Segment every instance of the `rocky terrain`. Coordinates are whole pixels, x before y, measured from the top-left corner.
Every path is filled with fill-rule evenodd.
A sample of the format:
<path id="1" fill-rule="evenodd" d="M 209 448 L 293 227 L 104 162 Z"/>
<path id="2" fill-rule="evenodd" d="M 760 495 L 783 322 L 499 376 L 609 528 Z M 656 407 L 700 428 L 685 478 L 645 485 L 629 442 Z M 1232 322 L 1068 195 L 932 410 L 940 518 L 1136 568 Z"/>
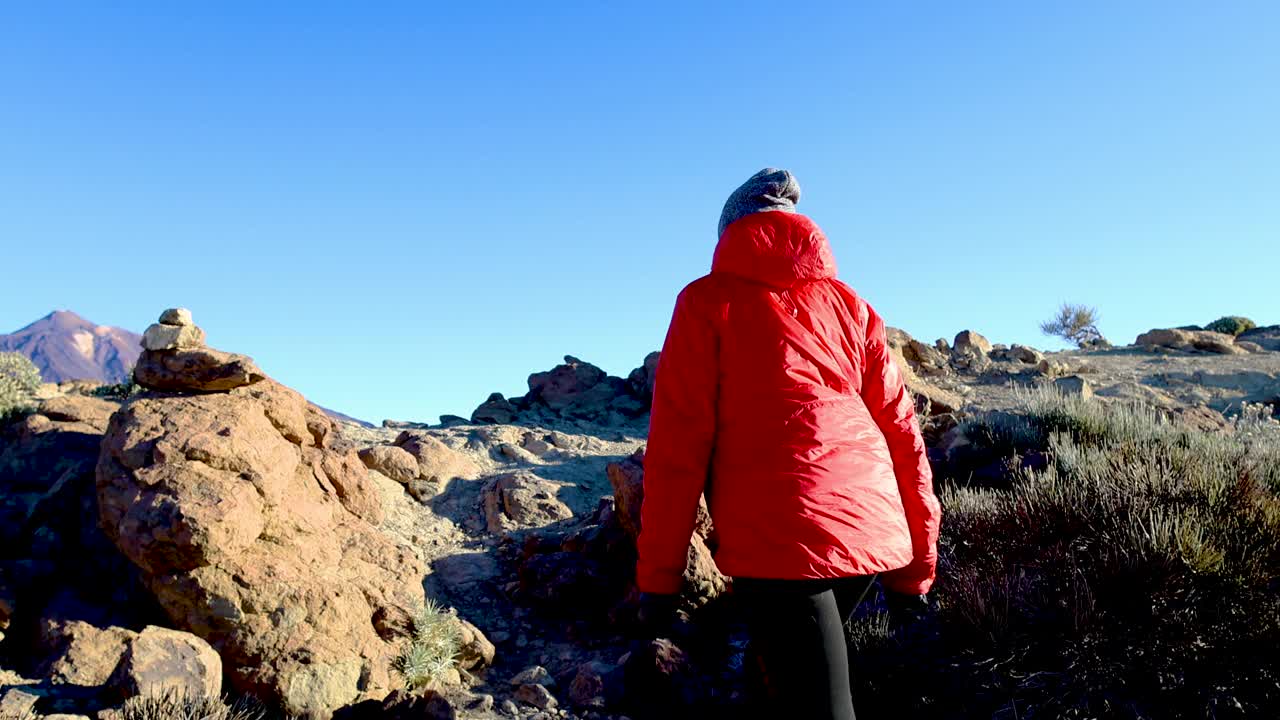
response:
<path id="1" fill-rule="evenodd" d="M 635 718 L 657 716 L 733 717 L 746 703 L 744 637 L 735 616 L 729 584 L 713 567 L 714 528 L 704 512 L 691 547 L 679 622 L 663 640 L 644 634 L 631 577 L 642 494 L 644 437 L 657 353 L 623 379 L 575 358 L 531 377 L 525 397 L 490 396 L 469 417 L 445 416 L 437 423 L 387 422 L 380 429 L 336 421 L 243 356 L 211 349 L 187 312 L 169 310 L 144 334 L 133 377 L 143 391 L 116 398 L 75 383 L 47 387 L 35 412 L 9 422 L 0 435 L 0 702 L 0 717 L 118 717 L 131 700 L 161 692 L 255 698 L 280 717 Z M 992 345 L 972 330 L 929 344 L 895 330 L 890 339 L 917 403 L 939 480 L 986 471 L 966 461 L 957 428 L 972 418 L 1013 407 L 1020 391 L 1046 386 L 1102 404 L 1139 402 L 1185 425 L 1222 433 L 1246 403 L 1280 407 L 1280 326 L 1232 336 L 1189 330 L 1153 330 L 1130 346 L 1055 353 Z M 419 640 L 424 608 L 445 608 L 435 616 L 456 636 L 457 658 L 406 693 L 405 655 Z"/>

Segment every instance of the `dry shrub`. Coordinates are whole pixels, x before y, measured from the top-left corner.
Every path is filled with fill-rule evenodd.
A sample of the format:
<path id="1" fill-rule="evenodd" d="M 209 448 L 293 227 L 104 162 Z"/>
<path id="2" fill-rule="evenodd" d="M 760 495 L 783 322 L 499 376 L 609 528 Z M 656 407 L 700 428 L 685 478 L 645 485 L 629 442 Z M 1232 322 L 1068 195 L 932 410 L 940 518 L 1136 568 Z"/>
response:
<path id="1" fill-rule="evenodd" d="M 953 482 L 941 488 L 944 515 L 936 614 L 927 628 L 904 629 L 896 641 L 863 646 L 855 673 L 868 707 L 896 696 L 912 717 L 1033 718 L 1143 717 L 1180 718 L 1275 717 L 1280 702 L 1280 498 L 1280 426 L 1263 410 L 1242 413 L 1232 434 L 1206 434 L 1169 423 L 1150 409 L 1102 404 L 1038 390 L 1024 394 L 1018 414 L 996 414 L 965 426 L 966 437 L 985 451 L 998 454 L 1044 453 L 1050 461 L 1044 470 L 1012 469 L 999 487 L 972 487 Z"/>

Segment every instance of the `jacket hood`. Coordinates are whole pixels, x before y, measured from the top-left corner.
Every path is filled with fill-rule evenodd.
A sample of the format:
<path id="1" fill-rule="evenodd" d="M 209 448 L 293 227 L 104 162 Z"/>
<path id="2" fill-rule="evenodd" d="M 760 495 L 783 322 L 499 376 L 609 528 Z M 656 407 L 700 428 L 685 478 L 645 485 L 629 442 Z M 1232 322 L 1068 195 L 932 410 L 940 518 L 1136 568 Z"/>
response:
<path id="1" fill-rule="evenodd" d="M 830 245 L 821 229 L 807 216 L 791 212 L 766 211 L 748 215 L 728 225 L 717 244 L 712 265 L 712 272 L 730 274 L 775 287 L 788 288 L 800 283 L 836 277 L 837 266 Z"/>

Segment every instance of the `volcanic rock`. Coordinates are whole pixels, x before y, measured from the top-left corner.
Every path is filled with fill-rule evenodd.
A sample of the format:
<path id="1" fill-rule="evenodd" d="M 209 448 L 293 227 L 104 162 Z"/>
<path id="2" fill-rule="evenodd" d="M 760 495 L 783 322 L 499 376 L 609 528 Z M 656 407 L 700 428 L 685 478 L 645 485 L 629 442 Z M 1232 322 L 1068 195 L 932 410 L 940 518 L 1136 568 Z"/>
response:
<path id="1" fill-rule="evenodd" d="M 1055 379 L 1053 384 L 1056 389 L 1064 395 L 1080 397 L 1086 399 L 1092 398 L 1094 394 L 1092 386 L 1087 379 L 1078 375 L 1072 375 Z"/>
<path id="2" fill-rule="evenodd" d="M 485 402 L 480 405 L 473 413 L 471 418 L 473 422 L 482 423 L 508 424 L 514 421 L 519 410 L 500 393 L 492 393 Z"/>
<path id="3" fill-rule="evenodd" d="M 292 714 L 319 719 L 363 696 L 379 697 L 396 685 L 389 668 L 398 645 L 379 636 L 373 619 L 383 607 L 410 614 L 424 603 L 421 581 L 425 570 L 409 548 L 398 546 L 371 525 L 382 513 L 365 468 L 353 452 L 340 454 L 330 448 L 334 422 L 292 390 L 268 379 L 215 394 L 139 396 L 113 417 L 103 442 L 97 472 L 97 492 L 101 525 L 109 537 L 142 572 L 145 582 L 174 624 L 207 640 L 220 654 L 232 687 L 276 703 Z"/>
<path id="4" fill-rule="evenodd" d="M 108 682 L 120 699 L 171 693 L 189 697 L 220 697 L 222 681 L 222 663 L 218 654 L 204 641 L 189 633 L 152 626 L 146 628 L 129 640 L 121 662 Z"/>
<path id="5" fill-rule="evenodd" d="M 134 369 L 134 379 L 140 385 L 148 389 L 179 392 L 221 392 L 259 382 L 266 377 L 249 357 L 205 348 L 161 351 L 144 351 Z"/>
<path id="6" fill-rule="evenodd" d="M 1226 334 L 1208 331 L 1172 329 L 1154 329 L 1137 337 L 1134 343 L 1149 351 L 1155 351 L 1158 347 L 1186 352 L 1198 351 L 1222 354 L 1242 354 L 1246 351 L 1236 346 L 1234 337 Z"/>
<path id="7" fill-rule="evenodd" d="M 523 528 L 538 527 L 573 517 L 572 510 L 556 497 L 560 486 L 528 472 L 514 472 L 498 476 L 489 481 L 482 492 L 483 510 L 489 532 L 502 534 Z"/>
<path id="8" fill-rule="evenodd" d="M 417 478 L 419 474 L 419 466 L 415 457 L 401 447 L 393 446 L 375 446 L 360 450 L 358 454 L 362 462 L 369 468 L 375 470 L 392 479 L 403 484 Z"/>
<path id="9" fill-rule="evenodd" d="M 479 474 L 479 469 L 475 462 L 463 453 L 453 449 L 436 437 L 424 431 L 405 430 L 395 439 L 394 446 L 408 453 L 417 463 L 417 474 L 421 479 L 436 483 L 444 483 L 456 477 L 473 478 Z"/>
<path id="10" fill-rule="evenodd" d="M 48 654 L 37 670 L 37 674 L 55 684 L 67 684 L 83 686 L 99 686 L 105 684 L 112 676 L 137 633 L 120 627 L 99 628 L 82 621 L 66 621 L 46 620 L 41 623 L 40 644 Z"/>

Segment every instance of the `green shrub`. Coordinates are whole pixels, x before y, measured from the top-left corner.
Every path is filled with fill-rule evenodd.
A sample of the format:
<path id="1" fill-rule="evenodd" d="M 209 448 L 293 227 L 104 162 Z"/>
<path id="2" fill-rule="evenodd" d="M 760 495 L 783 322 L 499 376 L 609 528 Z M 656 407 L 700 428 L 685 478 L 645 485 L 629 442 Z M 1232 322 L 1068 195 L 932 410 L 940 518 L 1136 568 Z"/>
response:
<path id="1" fill-rule="evenodd" d="M 144 391 L 144 389 L 133 380 L 132 371 L 130 371 L 128 378 L 125 382 L 98 386 L 90 392 L 93 396 L 119 400 L 125 400 Z"/>
<path id="2" fill-rule="evenodd" d="M 413 636 L 393 664 L 393 668 L 402 676 L 406 689 L 411 691 L 423 689 L 441 680 L 450 669 L 454 668 L 461 649 L 461 629 L 452 610 L 445 610 L 429 600 L 413 622 Z"/>
<path id="3" fill-rule="evenodd" d="M 240 700 L 228 706 L 222 699 L 202 696 L 193 697 L 177 692 L 167 692 L 157 695 L 138 696 L 127 700 L 120 709 L 120 720 L 265 720 L 266 714 L 254 703 Z"/>
<path id="4" fill-rule="evenodd" d="M 1212 322 L 1205 326 L 1206 330 L 1237 336 L 1248 330 L 1253 329 L 1257 327 L 1256 323 L 1249 318 L 1237 316 L 1226 316 Z"/>
<path id="5" fill-rule="evenodd" d="M 1280 582 L 1280 426 L 1265 408 L 1245 408 L 1229 434 L 1204 434 L 1167 421 L 1149 408 L 1112 406 L 1038 390 L 1023 395 L 1018 414 L 996 414 L 963 427 L 970 442 L 999 454 L 1044 453 L 1050 460 L 1045 470 L 1012 469 L 999 487 L 971 487 L 953 481 L 940 489 L 944 511 L 933 631 L 907 630 L 867 646 L 879 634 L 863 627 L 856 637 L 866 649 L 854 673 L 866 696 L 909 697 L 910 717 L 1037 718 L 1139 717 L 1184 718 L 1269 717 L 1280 704 L 1280 596 L 1274 591 Z M 909 683 L 895 680 L 894 672 L 913 678 Z"/>
<path id="6" fill-rule="evenodd" d="M 33 363 L 24 355 L 14 352 L 0 352 L 0 419 L 28 410 L 33 406 L 35 395 L 42 383 L 39 371 Z"/>

